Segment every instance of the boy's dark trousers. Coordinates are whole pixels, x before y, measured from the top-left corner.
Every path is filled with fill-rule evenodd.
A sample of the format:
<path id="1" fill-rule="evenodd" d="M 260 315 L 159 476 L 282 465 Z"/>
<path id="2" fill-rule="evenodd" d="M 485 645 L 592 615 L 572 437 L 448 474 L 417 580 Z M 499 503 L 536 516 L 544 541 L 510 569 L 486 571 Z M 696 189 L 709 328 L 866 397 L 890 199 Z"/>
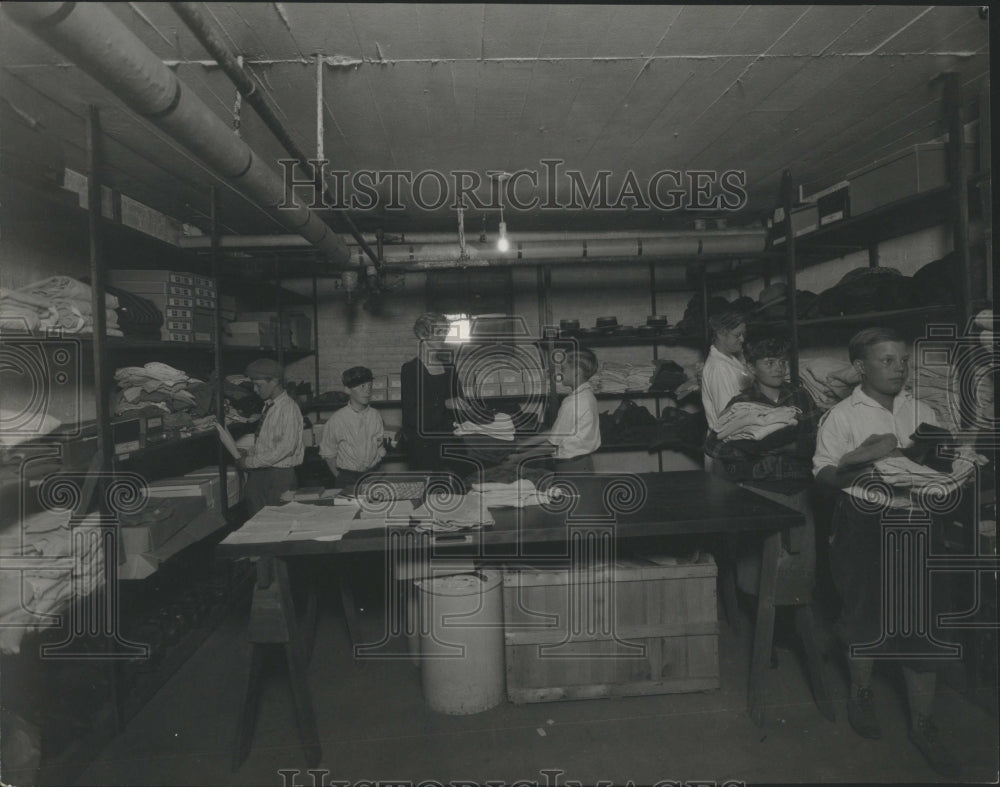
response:
<path id="1" fill-rule="evenodd" d="M 248 516 L 252 517 L 265 506 L 281 505 L 281 494 L 297 487 L 297 483 L 294 468 L 288 468 L 254 468 L 246 470 L 247 478 L 244 490 L 244 495 Z"/>

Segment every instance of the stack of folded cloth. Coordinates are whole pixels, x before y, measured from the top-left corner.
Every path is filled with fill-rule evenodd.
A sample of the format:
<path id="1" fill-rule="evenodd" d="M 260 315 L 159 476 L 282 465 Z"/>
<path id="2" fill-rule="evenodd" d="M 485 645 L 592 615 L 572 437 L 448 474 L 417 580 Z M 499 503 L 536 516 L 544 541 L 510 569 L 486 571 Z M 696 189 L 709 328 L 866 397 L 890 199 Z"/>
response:
<path id="1" fill-rule="evenodd" d="M 855 386 L 860 383 L 860 376 L 850 363 L 826 357 L 821 357 L 802 362 L 800 368 L 800 380 L 820 410 L 828 410 L 851 394 Z"/>
<path id="2" fill-rule="evenodd" d="M 161 362 L 150 362 L 141 367 L 124 367 L 116 370 L 114 377 L 119 389 L 115 394 L 113 411 L 117 416 L 134 411 L 164 412 L 164 426 L 168 428 L 178 428 L 203 425 L 211 428 L 209 423 L 212 398 L 212 388 L 202 381 L 190 377 L 185 373 Z"/>
<path id="3" fill-rule="evenodd" d="M 412 517 L 419 522 L 433 525 L 432 529 L 476 528 L 494 524 L 495 520 L 490 514 L 486 503 L 482 495 L 475 491 L 465 495 L 453 493 L 432 493 L 427 495 L 424 503 L 413 511 Z"/>
<path id="4" fill-rule="evenodd" d="M 955 377 L 951 367 L 944 367 L 933 364 L 918 363 L 914 369 L 912 383 L 914 396 L 932 408 L 941 427 L 954 434 L 962 430 L 956 418 L 960 410 L 958 405 L 959 399 Z"/>
<path id="5" fill-rule="evenodd" d="M 90 286 L 67 276 L 54 276 L 26 286 L 14 291 L 0 290 L 0 325 L 4 330 L 27 331 L 61 330 L 65 333 L 93 333 L 93 317 Z M 124 335 L 119 328 L 117 311 L 118 300 L 114 295 L 105 293 L 105 314 L 107 334 L 114 336 Z"/>
<path id="6" fill-rule="evenodd" d="M 987 463 L 986 458 L 966 450 L 953 460 L 951 471 L 946 473 L 938 471 L 913 461 L 904 456 L 890 456 L 875 462 L 874 467 L 880 477 L 891 486 L 904 488 L 916 491 L 924 490 L 935 493 L 949 493 L 955 490 L 971 477 L 976 466 Z"/>
<path id="7" fill-rule="evenodd" d="M 38 566 L 12 571 L 0 571 L 0 653 L 9 654 L 19 653 L 22 637 L 29 630 L 51 625 L 51 621 L 43 616 L 59 613 L 76 597 L 84 597 L 104 584 L 103 553 L 98 514 L 94 514 L 81 521 L 75 521 L 70 528 L 70 511 L 46 511 L 26 517 L 20 525 L 9 528 L 0 535 L 0 557 L 32 557 Z M 87 537 L 87 531 L 93 531 L 93 537 Z"/>
<path id="8" fill-rule="evenodd" d="M 153 302 L 134 293 L 110 286 L 106 286 L 106 291 L 118 299 L 117 318 L 117 325 L 124 335 L 131 338 L 158 340 L 162 337 L 160 330 L 164 322 L 164 315 Z"/>
<path id="9" fill-rule="evenodd" d="M 472 490 L 480 494 L 483 502 L 487 508 L 506 507 L 513 507 L 520 508 L 548 503 L 554 499 L 560 497 L 564 492 L 561 488 L 555 487 L 546 491 L 539 491 L 530 479 L 520 479 L 510 483 L 486 482 L 472 484 Z"/>
<path id="10" fill-rule="evenodd" d="M 457 425 L 454 431 L 454 436 L 481 435 L 509 442 L 515 439 L 515 428 L 514 423 L 510 415 L 503 413 L 497 413 L 492 422 L 483 424 L 468 421 L 464 421 Z"/>
<path id="11" fill-rule="evenodd" d="M 751 402 L 736 402 L 729 406 L 719 417 L 716 430 L 719 439 L 725 442 L 733 440 L 759 440 L 783 428 L 797 424 L 796 416 L 801 412 L 796 407 L 772 407 Z"/>
<path id="12" fill-rule="evenodd" d="M 656 371 L 656 365 L 651 363 L 635 364 L 611 361 L 602 363 L 598 372 L 591 380 L 593 388 L 597 391 L 608 393 L 622 393 L 630 391 L 645 391 L 649 389 L 652 378 Z"/>

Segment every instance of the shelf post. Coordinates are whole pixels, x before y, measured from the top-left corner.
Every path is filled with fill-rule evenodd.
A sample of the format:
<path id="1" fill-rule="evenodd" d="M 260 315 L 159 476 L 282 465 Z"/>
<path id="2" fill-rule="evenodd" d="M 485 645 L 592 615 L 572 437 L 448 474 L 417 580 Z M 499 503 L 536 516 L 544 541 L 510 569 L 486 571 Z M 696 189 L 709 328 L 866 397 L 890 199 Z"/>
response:
<path id="1" fill-rule="evenodd" d="M 277 354 L 277 363 L 284 369 L 284 342 L 282 312 L 282 304 L 281 281 L 277 257 L 274 257 L 272 261 L 275 284 L 275 302 L 277 326 L 276 348 Z"/>
<path id="2" fill-rule="evenodd" d="M 99 109 L 91 104 L 88 108 L 87 149 L 89 170 L 88 183 L 88 220 L 89 254 L 93 325 L 93 340 L 92 344 L 96 403 L 96 415 L 99 426 L 97 447 L 102 458 L 101 475 L 111 472 L 114 453 L 112 441 L 110 404 L 107 393 L 110 389 L 110 379 L 106 349 L 105 264 L 102 225 L 102 160 L 101 129 Z M 104 500 L 103 486 L 100 482 L 99 500 Z"/>
<path id="3" fill-rule="evenodd" d="M 709 316 L 708 312 L 709 304 L 707 276 L 706 264 L 703 261 L 699 263 L 700 286 L 702 303 L 702 310 L 703 334 L 705 347 L 710 348 L 712 339 L 709 322 Z"/>
<path id="4" fill-rule="evenodd" d="M 945 103 L 946 125 L 948 129 L 947 159 L 951 198 L 951 218 L 953 245 L 958 261 L 959 303 L 963 329 L 971 316 L 972 289 L 968 237 L 969 208 L 968 203 L 967 176 L 963 154 L 964 142 L 964 131 L 961 114 L 962 102 L 960 75 L 956 72 L 946 72 L 945 76 Z"/>
<path id="5" fill-rule="evenodd" d="M 313 344 L 314 374 L 315 389 L 313 396 L 319 396 L 320 392 L 320 368 L 319 351 L 318 302 L 318 292 L 317 277 L 314 273 L 312 277 L 313 334 Z"/>
<path id="6" fill-rule="evenodd" d="M 787 308 L 790 348 L 790 364 L 789 368 L 792 385 L 797 385 L 799 381 L 799 371 L 798 362 L 799 348 L 797 328 L 796 303 L 796 261 L 794 232 L 791 219 L 791 213 L 794 200 L 794 190 L 791 171 L 787 169 L 782 174 L 781 192 L 782 202 L 786 223 L 786 266 Z"/>
<path id="7" fill-rule="evenodd" d="M 224 378 L 222 370 L 222 333 L 220 271 L 221 265 L 219 244 L 220 240 L 219 228 L 221 211 L 219 193 L 216 185 L 210 185 L 211 247 L 211 276 L 215 284 L 216 296 L 214 310 L 213 362 L 216 379 L 215 415 L 219 424 L 225 426 L 224 393 Z M 219 480 L 219 494 L 220 512 L 228 519 L 228 502 L 227 453 L 220 442 L 217 446 L 217 457 Z"/>

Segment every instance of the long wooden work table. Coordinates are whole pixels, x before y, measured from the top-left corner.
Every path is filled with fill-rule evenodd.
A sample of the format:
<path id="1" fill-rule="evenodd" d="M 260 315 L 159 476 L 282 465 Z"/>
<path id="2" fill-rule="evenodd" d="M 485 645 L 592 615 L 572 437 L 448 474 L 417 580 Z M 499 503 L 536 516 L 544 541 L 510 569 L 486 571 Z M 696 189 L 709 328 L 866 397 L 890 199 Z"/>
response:
<path id="1" fill-rule="evenodd" d="M 528 562 L 535 556 L 551 557 L 553 548 L 590 533 L 610 534 L 617 544 L 626 540 L 757 533 L 763 537 L 762 564 L 748 693 L 748 711 L 755 724 L 763 725 L 767 701 L 765 674 L 770 660 L 774 628 L 776 578 L 782 530 L 804 523 L 802 514 L 702 471 L 638 474 L 585 474 L 560 477 L 576 494 L 551 507 L 491 508 L 494 525 L 457 534 L 418 533 L 405 523 L 372 521 L 373 527 L 348 531 L 340 540 L 279 539 L 237 543 L 233 533 L 217 547 L 221 557 L 258 559 L 258 579 L 249 627 L 250 653 L 245 694 L 240 713 L 233 762 L 234 770 L 248 754 L 254 726 L 261 669 L 261 644 L 282 643 L 287 657 L 299 732 L 310 767 L 321 760 L 321 750 L 306 678 L 306 637 L 293 605 L 286 558 L 299 555 L 397 552 L 402 544 L 409 553 L 430 557 L 466 556 L 487 564 L 507 561 Z"/>

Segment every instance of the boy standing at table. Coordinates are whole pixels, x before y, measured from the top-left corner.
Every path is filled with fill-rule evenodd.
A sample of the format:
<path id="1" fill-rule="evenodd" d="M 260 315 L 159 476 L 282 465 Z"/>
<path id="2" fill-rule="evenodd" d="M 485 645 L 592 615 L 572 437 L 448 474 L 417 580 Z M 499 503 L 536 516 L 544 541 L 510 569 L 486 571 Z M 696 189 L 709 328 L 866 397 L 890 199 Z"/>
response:
<path id="1" fill-rule="evenodd" d="M 920 424 L 938 425 L 933 410 L 903 390 L 909 371 L 909 353 L 906 343 L 892 329 L 872 328 L 858 332 L 849 343 L 849 358 L 863 380 L 848 398 L 835 405 L 820 422 L 813 468 L 817 481 L 838 491 L 833 514 L 830 559 L 832 575 L 842 600 L 841 625 L 846 644 L 859 646 L 884 640 L 890 653 L 895 651 L 892 637 L 884 636 L 882 587 L 884 576 L 882 514 L 863 504 L 866 499 L 861 483 L 875 462 L 913 445 L 912 436 Z M 936 686 L 936 672 L 941 660 L 909 658 L 903 665 L 911 723 L 909 737 L 936 772 L 957 780 L 961 770 L 960 763 L 941 742 L 931 715 Z M 854 657 L 849 654 L 850 690 L 847 712 L 852 729 L 864 738 L 881 738 L 881 730 L 876 716 L 871 681 L 874 658 Z M 906 517 L 912 513 L 919 522 L 926 514 L 904 501 L 892 504 L 897 516 Z M 942 609 L 941 598 L 935 598 L 926 613 L 931 617 L 931 631 L 937 630 L 933 620 Z M 909 597 L 915 588 L 895 587 L 894 592 L 905 595 L 901 603 L 922 604 L 922 600 Z M 939 521 L 932 521 L 932 542 L 937 540 Z"/>
<path id="2" fill-rule="evenodd" d="M 566 471 L 594 472 L 592 454 L 601 446 L 600 425 L 596 398 L 589 381 L 597 373 L 598 363 L 595 355 L 590 349 L 577 349 L 567 353 L 563 362 L 558 365 L 556 373 L 562 376 L 562 382 L 573 389 L 561 402 L 556 419 L 550 430 L 519 443 L 523 450 L 509 457 L 508 462 L 539 455 L 551 455 L 555 472 Z"/>
<path id="3" fill-rule="evenodd" d="M 259 359 L 248 365 L 246 372 L 257 393 L 265 402 L 254 446 L 236 463 L 239 468 L 247 471 L 244 496 L 249 516 L 253 516 L 265 506 L 281 505 L 281 494 L 297 486 L 294 468 L 302 463 L 304 457 L 303 420 L 299 407 L 283 388 L 283 368 L 273 359 Z"/>
<path id="4" fill-rule="evenodd" d="M 333 414 L 324 426 L 320 443 L 320 453 L 336 477 L 337 484 L 345 490 L 351 490 L 364 473 L 375 468 L 386 455 L 385 438 L 390 437 L 386 434 L 382 417 L 370 404 L 372 391 L 373 372 L 364 366 L 355 366 L 343 372 L 342 381 L 350 397 L 348 404 Z"/>

